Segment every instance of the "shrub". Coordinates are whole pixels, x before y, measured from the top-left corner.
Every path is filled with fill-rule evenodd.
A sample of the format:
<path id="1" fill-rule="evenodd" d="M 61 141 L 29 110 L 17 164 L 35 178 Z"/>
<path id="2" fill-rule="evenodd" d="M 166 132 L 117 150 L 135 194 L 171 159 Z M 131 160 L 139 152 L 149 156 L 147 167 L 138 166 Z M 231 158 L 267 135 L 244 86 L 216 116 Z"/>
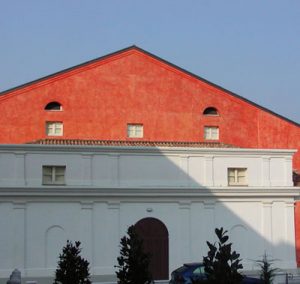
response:
<path id="1" fill-rule="evenodd" d="M 56 269 L 55 278 L 54 284 L 91 284 L 89 270 L 89 262 L 80 256 L 81 250 L 79 241 L 76 241 L 74 245 L 71 241 L 68 240 L 66 245 L 63 249 L 61 254 L 59 255 L 58 268 Z"/>
<path id="2" fill-rule="evenodd" d="M 136 231 L 134 226 L 130 226 L 127 232 L 127 236 L 122 237 L 120 243 L 120 255 L 117 259 L 118 263 L 117 269 L 118 267 L 119 269 L 116 273 L 118 280 L 118 284 L 147 284 L 152 283 L 152 277 L 149 271 L 150 256 L 143 251 L 143 241 L 139 237 Z"/>
<path id="3" fill-rule="evenodd" d="M 239 273 L 239 269 L 243 268 L 241 263 L 240 255 L 236 251 L 232 251 L 232 243 L 227 243 L 229 237 L 226 235 L 227 231 L 224 231 L 222 227 L 221 229 L 216 228 L 215 231 L 219 242 L 213 244 L 207 241 L 209 249 L 207 256 L 203 258 L 203 262 L 205 267 L 205 271 L 207 276 L 208 283 L 217 284 L 236 284 L 242 282 L 243 276 Z"/>
<path id="4" fill-rule="evenodd" d="M 275 260 L 273 259 L 268 259 L 268 257 L 266 253 L 265 252 L 261 260 L 256 260 L 256 262 L 260 268 L 260 278 L 263 282 L 265 284 L 272 284 L 275 276 L 275 274 L 278 269 L 276 268 L 272 268 L 272 266 Z"/>

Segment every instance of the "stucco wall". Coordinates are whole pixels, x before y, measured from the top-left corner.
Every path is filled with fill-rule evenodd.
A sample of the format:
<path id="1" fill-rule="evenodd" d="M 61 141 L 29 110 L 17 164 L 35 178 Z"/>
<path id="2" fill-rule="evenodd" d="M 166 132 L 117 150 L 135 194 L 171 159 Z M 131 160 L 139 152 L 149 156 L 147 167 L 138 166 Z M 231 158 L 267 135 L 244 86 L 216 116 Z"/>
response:
<path id="1" fill-rule="evenodd" d="M 62 121 L 64 125 L 64 133 L 63 138 L 74 139 L 94 139 L 123 140 L 127 139 L 126 129 L 127 123 L 140 123 L 144 125 L 144 136 L 141 140 L 160 141 L 204 141 L 204 126 L 220 126 L 220 141 L 226 143 L 248 148 L 275 148 L 300 149 L 300 130 L 299 126 L 238 98 L 223 90 L 196 78 L 137 49 L 131 49 L 121 53 L 81 66 L 9 92 L 0 97 L 0 123 L 1 127 L 0 136 L 0 143 L 22 143 L 46 137 L 45 128 L 45 121 Z M 63 110 L 53 112 L 44 110 L 45 105 L 52 101 L 57 101 L 62 104 Z M 202 113 L 204 109 L 211 106 L 218 108 L 219 116 L 204 117 Z M 294 156 L 294 168 L 300 169 L 299 152 Z"/>
<path id="2" fill-rule="evenodd" d="M 42 185 L 42 167 L 46 165 L 51 166 L 59 165 L 66 166 L 66 186 L 88 186 L 104 188 L 119 187 L 155 187 L 159 188 L 168 187 L 183 187 L 187 188 L 194 187 L 228 187 L 228 168 L 246 168 L 246 186 L 251 187 L 258 187 L 279 186 L 284 187 L 293 186 L 292 177 L 292 156 L 295 152 L 291 150 L 265 150 L 243 149 L 179 148 L 105 147 L 85 147 L 22 145 L 0 145 L 0 186 L 15 186 L 38 187 Z"/>
<path id="3" fill-rule="evenodd" d="M 257 269 L 252 260 L 258 259 L 265 251 L 279 261 L 275 264 L 281 268 L 296 268 L 294 244 L 293 198 L 269 198 L 262 200 L 258 198 L 217 198 L 211 197 L 207 198 L 181 199 L 172 197 L 165 201 L 152 197 L 110 198 L 106 200 L 98 197 L 92 199 L 82 196 L 80 198 L 56 197 L 44 198 L 40 196 L 37 201 L 29 197 L 21 200 L 7 201 L 2 199 L 0 209 L 0 224 L 3 229 L 0 238 L 1 251 L 0 270 L 0 277 L 7 277 L 13 268 L 17 267 L 22 270 L 22 275 L 30 277 L 39 276 L 52 276 L 56 267 L 58 255 L 68 239 L 82 241 L 83 254 L 89 261 L 91 265 L 91 273 L 95 275 L 114 275 L 116 259 L 119 254 L 119 242 L 129 226 L 146 217 L 153 217 L 158 219 L 166 225 L 169 233 L 169 272 L 186 262 L 200 261 L 207 252 L 206 240 L 214 241 L 214 228 L 222 226 L 228 230 L 234 247 L 241 255 L 245 270 Z"/>
<path id="4" fill-rule="evenodd" d="M 273 257 L 280 260 L 276 265 L 281 268 L 296 268 L 294 228 L 294 201 L 300 190 L 291 186 L 291 168 L 293 151 L 283 150 L 208 149 L 168 148 L 163 149 L 119 147 L 80 147 L 25 145 L 0 145 L 0 165 L 2 170 L 0 176 L 0 225 L 2 229 L 0 236 L 0 277 L 8 277 L 13 268 L 20 268 L 23 276 L 30 277 L 52 276 L 57 262 L 57 257 L 67 239 L 82 241 L 83 254 L 91 264 L 91 272 L 95 275 L 104 275 L 113 278 L 116 261 L 119 251 L 119 242 L 129 226 L 144 218 L 150 217 L 158 219 L 166 225 L 169 236 L 169 272 L 185 262 L 200 261 L 207 251 L 206 240 L 214 241 L 214 227 L 223 227 L 228 230 L 236 250 L 241 253 L 245 270 L 256 269 L 252 260 L 259 258 L 265 251 Z M 41 169 L 43 164 L 67 165 L 67 186 L 42 186 Z M 226 177 L 228 165 L 249 167 L 249 187 L 228 187 Z M 286 173 L 278 176 L 282 172 Z"/>

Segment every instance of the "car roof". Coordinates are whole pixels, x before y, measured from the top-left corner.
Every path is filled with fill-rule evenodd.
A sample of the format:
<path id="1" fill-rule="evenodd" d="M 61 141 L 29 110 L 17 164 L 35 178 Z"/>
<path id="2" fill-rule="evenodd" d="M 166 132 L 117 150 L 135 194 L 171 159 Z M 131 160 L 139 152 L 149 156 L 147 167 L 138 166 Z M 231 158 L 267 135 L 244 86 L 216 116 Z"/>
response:
<path id="1" fill-rule="evenodd" d="M 189 266 L 187 267 L 194 266 L 204 266 L 204 264 L 200 262 L 195 262 L 193 263 L 185 263 L 184 266 Z"/>

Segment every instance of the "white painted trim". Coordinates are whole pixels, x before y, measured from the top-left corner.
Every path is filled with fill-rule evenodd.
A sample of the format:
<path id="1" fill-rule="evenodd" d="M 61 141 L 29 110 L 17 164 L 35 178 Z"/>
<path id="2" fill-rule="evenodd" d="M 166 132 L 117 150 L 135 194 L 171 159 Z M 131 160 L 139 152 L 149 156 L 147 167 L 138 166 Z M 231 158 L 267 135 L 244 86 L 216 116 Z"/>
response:
<path id="1" fill-rule="evenodd" d="M 21 197 L 64 197 L 103 197 L 107 198 L 116 196 L 120 198 L 123 197 L 144 197 L 159 198 L 164 197 L 168 198 L 175 197 L 173 198 L 180 197 L 192 198 L 199 197 L 214 197 L 218 198 L 223 197 L 234 197 L 238 198 L 253 197 L 300 197 L 300 187 L 279 187 L 275 188 L 273 187 L 269 189 L 264 187 L 223 187 L 201 188 L 176 188 L 172 187 L 168 188 L 122 188 L 93 188 L 84 186 L 84 188 L 80 187 L 77 188 L 64 186 L 65 187 L 52 187 L 36 187 L 32 188 L 24 187 L 0 187 L 0 198 L 8 196 Z"/>
<path id="2" fill-rule="evenodd" d="M 94 152 L 98 154 L 100 152 L 107 153 L 130 153 L 131 155 L 135 153 L 161 154 L 188 154 L 188 156 L 199 154 L 221 155 L 251 155 L 251 157 L 255 157 L 255 153 L 259 157 L 266 155 L 289 156 L 297 152 L 297 149 L 263 149 L 241 148 L 208 148 L 186 147 L 151 147 L 121 146 L 92 146 L 70 145 L 50 145 L 28 144 L 0 144 L 0 152 L 8 152 L 23 153 L 27 151 L 34 152 L 48 153 L 57 152 L 72 153 L 85 152 L 89 153 Z"/>

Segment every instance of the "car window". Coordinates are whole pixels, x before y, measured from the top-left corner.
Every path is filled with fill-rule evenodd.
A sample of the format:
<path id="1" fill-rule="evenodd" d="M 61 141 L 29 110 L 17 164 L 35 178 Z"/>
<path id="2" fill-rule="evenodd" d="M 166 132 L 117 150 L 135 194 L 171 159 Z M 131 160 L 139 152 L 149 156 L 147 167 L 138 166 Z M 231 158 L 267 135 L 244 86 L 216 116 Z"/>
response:
<path id="1" fill-rule="evenodd" d="M 193 272 L 193 274 L 204 274 L 205 270 L 204 272 L 204 266 L 199 266 L 201 267 L 197 267 Z"/>

